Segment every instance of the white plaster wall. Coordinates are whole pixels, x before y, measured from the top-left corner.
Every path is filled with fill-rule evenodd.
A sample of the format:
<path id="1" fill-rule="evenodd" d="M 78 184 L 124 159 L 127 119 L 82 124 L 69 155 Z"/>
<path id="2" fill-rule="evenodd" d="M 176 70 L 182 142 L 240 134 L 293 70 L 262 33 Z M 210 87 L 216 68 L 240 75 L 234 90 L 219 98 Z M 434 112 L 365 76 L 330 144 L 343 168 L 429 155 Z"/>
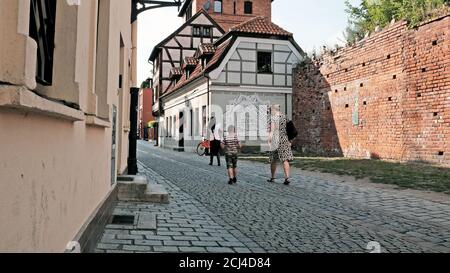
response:
<path id="1" fill-rule="evenodd" d="M 232 72 L 228 72 L 228 83 L 233 84 L 240 84 L 241 80 L 241 75 L 238 71 L 238 73 Z"/>
<path id="2" fill-rule="evenodd" d="M 239 37 L 234 43 L 219 67 L 210 73 L 211 78 L 213 82 L 233 84 L 281 87 L 292 87 L 292 70 L 293 64 L 298 63 L 303 58 L 298 51 L 290 41 L 285 40 Z M 257 51 L 272 52 L 272 70 L 273 74 L 263 74 L 257 73 Z M 241 75 L 237 75 L 238 71 Z"/>
<path id="3" fill-rule="evenodd" d="M 196 24 L 201 25 L 212 25 L 211 21 L 204 15 L 202 14 L 191 23 L 194 25 Z"/>
<path id="4" fill-rule="evenodd" d="M 243 61 L 242 64 L 242 71 L 245 72 L 251 72 L 256 73 L 257 67 L 255 63 L 253 62 L 247 62 Z"/>
<path id="5" fill-rule="evenodd" d="M 256 74 L 254 73 L 243 73 L 242 76 L 242 84 L 247 85 L 256 85 Z"/>
<path id="6" fill-rule="evenodd" d="M 226 112 L 227 106 L 231 106 L 233 101 L 234 101 L 241 96 L 257 96 L 261 101 L 269 103 L 266 105 L 280 105 L 282 113 L 287 113 L 287 118 L 292 119 L 292 94 L 288 93 L 283 94 L 283 93 L 270 92 L 266 89 L 265 92 L 259 92 L 256 90 L 247 90 L 236 88 L 226 88 L 222 86 L 211 86 L 211 103 L 218 106 Z M 247 122 L 246 126 L 244 121 L 238 121 L 237 125 L 240 131 L 241 139 L 244 143 L 244 145 L 253 146 L 257 146 L 266 142 L 265 138 L 257 140 L 250 139 L 249 136 L 255 137 L 258 136 L 259 125 L 255 127 L 250 126 Z M 223 125 L 227 125 L 226 121 L 227 117 L 224 114 Z M 256 131 L 251 130 L 244 133 L 246 127 L 247 129 L 256 128 Z M 248 138 L 244 139 L 245 134 Z"/>
<path id="7" fill-rule="evenodd" d="M 180 60 L 181 55 L 180 50 L 176 49 L 169 49 L 169 51 L 171 55 L 173 61 L 175 62 L 179 62 Z"/>
<path id="8" fill-rule="evenodd" d="M 160 130 L 166 132 L 168 126 L 166 123 L 166 117 L 178 117 L 180 112 L 184 110 L 185 124 L 184 130 L 185 148 L 185 152 L 195 152 L 195 151 L 203 133 L 202 126 L 202 107 L 208 105 L 208 97 L 207 93 L 208 87 L 207 83 L 203 82 L 187 88 L 178 96 L 172 96 L 163 99 L 164 119 L 163 130 Z M 179 124 L 176 124 L 176 132 L 175 137 L 167 138 L 165 133 L 161 136 L 162 142 L 162 147 L 169 148 L 177 148 L 179 136 L 178 132 Z M 194 115 L 197 108 L 199 115 L 194 117 L 197 129 L 193 136 L 190 135 L 190 111 L 192 108 Z"/>
<path id="9" fill-rule="evenodd" d="M 186 26 L 180 33 L 180 34 L 185 35 L 191 35 L 192 33 L 192 27 L 190 26 Z"/>

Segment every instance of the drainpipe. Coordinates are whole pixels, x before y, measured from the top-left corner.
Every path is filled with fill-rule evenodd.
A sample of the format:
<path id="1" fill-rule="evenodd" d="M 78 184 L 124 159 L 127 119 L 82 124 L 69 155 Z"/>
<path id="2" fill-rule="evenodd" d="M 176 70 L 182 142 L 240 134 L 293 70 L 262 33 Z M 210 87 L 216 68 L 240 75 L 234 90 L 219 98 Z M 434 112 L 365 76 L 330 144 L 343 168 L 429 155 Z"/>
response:
<path id="1" fill-rule="evenodd" d="M 203 75 L 206 79 L 207 77 L 207 110 L 208 118 L 210 118 L 211 113 L 209 112 L 211 107 L 210 106 L 210 78 L 209 73 L 204 73 Z"/>
<path id="2" fill-rule="evenodd" d="M 137 42 L 138 26 L 136 6 L 136 0 L 132 0 L 131 3 L 132 7 L 131 22 L 131 77 L 130 100 L 130 121 L 129 144 L 129 151 L 127 163 L 128 167 L 128 175 L 135 175 L 138 173 L 137 162 L 137 144 L 138 114 L 138 110 L 139 92 L 140 88 L 137 88 Z"/>
<path id="3" fill-rule="evenodd" d="M 135 175 L 138 173 L 137 160 L 137 132 L 138 122 L 137 120 L 138 116 L 138 112 L 139 88 L 132 87 L 134 88 L 130 88 L 130 123 L 129 142 L 129 146 L 128 169 L 128 175 Z"/>

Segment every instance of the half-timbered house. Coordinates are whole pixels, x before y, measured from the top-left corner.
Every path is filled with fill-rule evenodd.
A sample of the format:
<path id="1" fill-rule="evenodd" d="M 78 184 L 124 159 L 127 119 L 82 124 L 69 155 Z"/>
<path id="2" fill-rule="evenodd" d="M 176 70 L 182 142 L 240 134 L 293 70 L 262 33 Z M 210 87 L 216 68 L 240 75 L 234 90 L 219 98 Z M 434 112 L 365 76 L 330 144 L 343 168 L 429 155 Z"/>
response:
<path id="1" fill-rule="evenodd" d="M 215 116 L 223 125 L 229 124 L 229 119 L 237 120 L 238 133 L 246 146 L 259 149 L 264 141 L 263 133 L 267 131 L 267 124 L 258 123 L 267 113 L 267 109 L 272 105 L 280 105 L 282 110 L 288 117 L 292 118 L 292 68 L 303 59 L 304 53 L 293 38 L 293 34 L 272 23 L 270 19 L 263 17 L 256 17 L 233 28 L 213 44 L 208 43 L 199 45 L 193 57 L 185 57 L 180 67 L 173 68 L 169 75 L 170 83 L 166 92 L 162 94 L 160 107 L 163 114 L 160 119 L 161 126 L 160 143 L 163 147 L 187 151 L 195 151 L 200 139 L 206 135 L 207 124 L 211 117 Z M 228 111 L 235 106 L 254 107 L 255 111 L 246 112 L 243 116 L 228 115 Z"/>
<path id="2" fill-rule="evenodd" d="M 224 30 L 210 17 L 206 11 L 201 10 L 189 19 L 179 28 L 155 47 L 151 54 L 149 60 L 153 65 L 153 78 L 154 98 L 155 104 L 153 110 L 157 116 L 159 109 L 159 96 L 165 93 L 170 84 L 169 76 L 172 68 L 180 67 L 185 57 L 192 57 L 195 53 L 199 45 L 205 43 L 213 43 L 223 36 Z"/>

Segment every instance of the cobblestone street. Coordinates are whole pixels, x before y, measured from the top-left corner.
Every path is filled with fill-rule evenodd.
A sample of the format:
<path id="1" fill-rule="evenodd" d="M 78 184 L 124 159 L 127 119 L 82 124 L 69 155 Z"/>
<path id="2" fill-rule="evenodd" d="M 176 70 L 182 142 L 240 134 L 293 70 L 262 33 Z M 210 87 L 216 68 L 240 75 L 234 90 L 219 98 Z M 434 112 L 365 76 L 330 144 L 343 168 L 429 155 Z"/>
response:
<path id="1" fill-rule="evenodd" d="M 103 237 L 97 248 L 96 252 L 207 252 L 252 253 L 275 252 L 279 253 L 302 252 L 367 252 L 367 244 L 372 241 L 381 243 L 381 252 L 450 252 L 450 205 L 446 202 L 436 202 L 405 191 L 352 184 L 303 174 L 299 169 L 293 169 L 293 183 L 289 186 L 282 185 L 281 173 L 276 184 L 265 182 L 268 176 L 268 165 L 243 161 L 239 162 L 238 184 L 229 186 L 225 167 L 208 166 L 208 158 L 189 153 L 182 153 L 156 148 L 151 143 L 139 142 L 139 171 L 149 179 L 165 186 L 170 194 L 170 204 L 119 203 L 114 214 L 134 214 L 140 212 L 157 213 L 157 230 L 137 230 L 131 225 L 108 225 Z"/>

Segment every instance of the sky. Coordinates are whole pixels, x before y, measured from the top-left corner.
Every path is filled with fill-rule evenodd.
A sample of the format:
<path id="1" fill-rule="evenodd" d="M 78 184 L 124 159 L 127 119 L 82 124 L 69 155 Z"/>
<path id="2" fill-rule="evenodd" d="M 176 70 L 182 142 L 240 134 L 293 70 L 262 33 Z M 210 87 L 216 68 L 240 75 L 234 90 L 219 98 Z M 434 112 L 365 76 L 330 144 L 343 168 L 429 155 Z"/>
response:
<path id="1" fill-rule="evenodd" d="M 343 34 L 348 22 L 348 17 L 345 11 L 345 7 L 344 0 L 275 0 L 272 4 L 272 21 L 288 31 L 293 33 L 295 39 L 305 52 L 310 52 L 315 48 L 319 50 L 323 45 L 332 46 L 343 43 Z M 146 11 L 139 16 L 138 25 L 138 81 L 139 83 L 150 77 L 151 66 L 148 62 L 148 59 L 155 45 L 156 45 L 179 27 L 183 23 L 182 19 L 177 16 L 178 12 L 177 7 L 169 7 Z M 357 5 L 361 0 L 351 0 L 350 2 Z"/>

